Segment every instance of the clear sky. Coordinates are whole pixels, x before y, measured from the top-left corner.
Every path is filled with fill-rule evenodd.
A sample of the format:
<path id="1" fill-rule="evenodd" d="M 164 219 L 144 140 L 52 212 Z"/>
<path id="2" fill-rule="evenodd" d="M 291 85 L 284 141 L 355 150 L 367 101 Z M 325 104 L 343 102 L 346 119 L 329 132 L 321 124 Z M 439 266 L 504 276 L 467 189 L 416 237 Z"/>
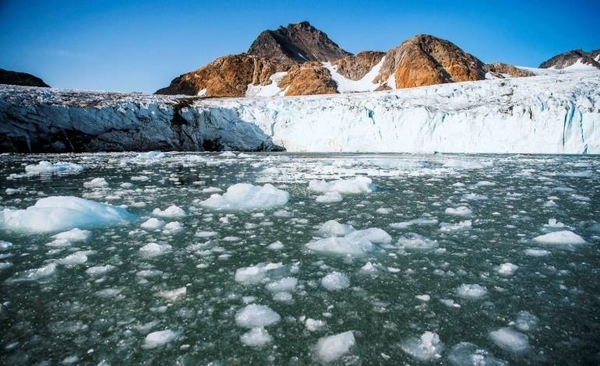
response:
<path id="1" fill-rule="evenodd" d="M 261 31 L 305 20 L 329 35 L 331 39 L 347 51 L 355 53 L 365 50 L 387 51 L 414 35 L 424 33 L 447 39 L 485 62 L 499 61 L 524 66 L 535 66 L 554 55 L 573 49 L 591 50 L 600 48 L 600 0 L 541 1 L 535 0 L 474 1 L 448 0 L 444 1 L 360 0 L 329 1 L 323 0 L 236 0 L 232 1 L 178 0 L 0 0 L 0 68 L 31 73 L 42 78 L 52 87 L 96 90 L 152 92 L 169 84 L 174 77 L 202 66 L 222 55 L 244 53 Z"/>

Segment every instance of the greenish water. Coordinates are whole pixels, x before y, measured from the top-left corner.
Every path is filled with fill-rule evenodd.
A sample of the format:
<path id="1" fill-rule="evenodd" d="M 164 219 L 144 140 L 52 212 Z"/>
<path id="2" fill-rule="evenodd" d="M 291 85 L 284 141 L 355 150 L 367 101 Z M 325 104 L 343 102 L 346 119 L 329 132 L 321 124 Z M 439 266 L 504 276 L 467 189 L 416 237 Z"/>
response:
<path id="1" fill-rule="evenodd" d="M 510 365 L 569 365 L 600 364 L 600 250 L 600 157 L 578 156 L 346 155 L 257 154 L 233 156 L 180 153 L 152 158 L 130 154 L 36 155 L 0 155 L 0 209 L 23 210 L 45 196 L 73 196 L 124 207 L 135 216 L 128 224 L 91 228 L 92 238 L 62 246 L 52 245 L 54 233 L 21 232 L 0 228 L 0 315 L 0 363 L 7 365 L 67 364 L 154 365 L 301 365 L 322 363 L 315 346 L 324 337 L 352 330 L 356 344 L 330 364 L 373 365 L 452 364 L 458 343 L 469 342 Z M 236 183 L 272 184 L 291 195 L 285 206 L 251 211 L 217 211 L 201 207 L 200 202 L 210 197 L 207 187 L 226 189 Z M 331 219 L 358 229 L 381 228 L 393 238 L 390 243 L 378 243 L 364 255 L 335 255 L 307 250 L 306 244 L 320 239 L 318 228 Z M 249 330 L 236 323 L 236 315 L 250 303 L 266 305 L 282 318 L 277 323 L 264 327 L 273 340 L 258 348 L 244 344 L 240 337 Z M 372 192 L 344 194 L 342 202 L 320 203 L 308 188 L 310 179 L 334 180 L 366 175 L 372 180 Z M 436 333 L 443 344 L 432 358 L 420 361 L 405 350 L 408 339 L 421 337 L 426 331 Z M 185 211 L 185 216 L 161 218 L 165 223 L 177 221 L 183 226 L 179 232 L 142 228 L 156 207 L 162 211 L 174 204 Z M 71 174 L 25 174 L 25 167 L 42 161 L 79 163 L 85 170 Z M 254 285 L 234 280 L 239 268 L 279 262 L 282 266 Z M 556 231 L 570 231 L 585 240 L 586 244 L 547 244 L 534 241 L 536 237 Z M 506 327 L 526 337 L 526 347 L 502 345 L 490 333 Z M 283 277 L 297 278 L 297 286 L 283 299 L 267 289 L 267 284 Z M 410 232 L 437 242 L 434 249 L 411 249 L 397 243 Z M 320 279 L 337 270 L 348 277 L 350 286 L 333 292 L 323 287 Z M 169 328 L 177 337 L 155 348 L 147 348 L 146 335 Z M 458 289 L 464 284 L 478 284 L 488 291 L 483 297 L 465 298 Z M 151 258 L 139 251 L 149 243 L 168 244 L 172 249 Z M 185 296 L 169 299 L 157 295 L 162 291 L 186 288 Z M 448 215 L 447 208 L 467 207 L 470 216 Z M 308 329 L 306 318 L 325 322 L 320 329 Z M 86 269 L 108 265 L 111 270 L 93 275 Z M 86 259 L 78 262 L 64 259 L 75 253 L 84 253 Z M 105 178 L 105 187 L 85 185 L 95 178 Z M 47 276 L 31 275 L 38 268 L 54 268 Z M 509 263 L 519 267 L 511 273 L 503 272 L 499 266 Z M 284 246 L 273 251 L 266 246 L 278 241 Z M 371 262 L 372 272 L 362 267 Z"/>

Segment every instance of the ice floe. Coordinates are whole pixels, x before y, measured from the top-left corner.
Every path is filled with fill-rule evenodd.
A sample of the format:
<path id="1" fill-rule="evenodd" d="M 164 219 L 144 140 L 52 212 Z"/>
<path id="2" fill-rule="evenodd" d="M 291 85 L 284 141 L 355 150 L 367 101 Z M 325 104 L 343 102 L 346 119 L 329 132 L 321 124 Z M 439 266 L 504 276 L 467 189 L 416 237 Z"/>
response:
<path id="1" fill-rule="evenodd" d="M 272 342 L 273 338 L 268 332 L 267 330 L 261 327 L 256 327 L 240 336 L 240 339 L 243 344 L 250 347 L 256 347 L 260 348 Z"/>
<path id="2" fill-rule="evenodd" d="M 214 194 L 208 199 L 200 202 L 201 207 L 223 210 L 234 211 L 255 210 L 262 210 L 285 205 L 288 201 L 290 195 L 286 191 L 278 189 L 269 183 L 261 187 L 246 183 L 239 183 L 229 187 L 223 195 Z"/>
<path id="3" fill-rule="evenodd" d="M 508 327 L 504 327 L 489 333 L 490 338 L 496 345 L 504 350 L 512 352 L 521 352 L 526 351 L 529 347 L 529 342 L 528 337 L 524 334 L 520 332 L 514 330 Z"/>
<path id="4" fill-rule="evenodd" d="M 320 338 L 315 347 L 315 356 L 320 362 L 327 363 L 334 361 L 349 353 L 356 342 L 354 335 L 352 331 L 346 331 L 338 334 Z"/>
<path id="5" fill-rule="evenodd" d="M 143 348 L 150 349 L 160 347 L 165 345 L 175 340 L 179 337 L 181 333 L 170 329 L 165 330 L 152 332 L 145 337 Z"/>
<path id="6" fill-rule="evenodd" d="M 329 291 L 336 291 L 344 289 L 350 287 L 350 281 L 348 277 L 344 274 L 337 271 L 330 273 L 321 279 L 321 285 Z"/>
<path id="7" fill-rule="evenodd" d="M 544 244 L 567 245 L 575 245 L 586 244 L 586 241 L 580 236 L 576 234 L 571 231 L 565 230 L 557 231 L 535 237 L 533 241 Z"/>
<path id="8" fill-rule="evenodd" d="M 447 358 L 450 364 L 454 366 L 508 366 L 508 362 L 495 357 L 487 351 L 478 347 L 475 344 L 467 342 L 460 342 L 449 350 Z"/>
<path id="9" fill-rule="evenodd" d="M 405 340 L 400 344 L 400 348 L 409 355 L 419 360 L 424 361 L 441 358 L 441 354 L 444 348 L 444 345 L 437 334 L 433 332 L 427 331 L 418 338 L 416 337 L 409 338 Z"/>
<path id="10" fill-rule="evenodd" d="M 261 328 L 278 323 L 281 319 L 280 315 L 275 312 L 269 307 L 265 305 L 251 304 L 245 307 L 238 312 L 235 317 L 236 324 L 241 327 L 248 328 Z"/>
<path id="11" fill-rule="evenodd" d="M 456 289 L 456 294 L 460 297 L 466 299 L 470 299 L 474 300 L 481 299 L 487 296 L 488 292 L 485 287 L 478 284 L 463 284 Z"/>
<path id="12" fill-rule="evenodd" d="M 336 192 L 340 194 L 351 194 L 368 193 L 373 191 L 371 178 L 360 176 L 349 179 L 343 179 L 327 182 L 323 180 L 313 180 L 309 182 L 309 190 L 320 193 L 332 192 Z"/>

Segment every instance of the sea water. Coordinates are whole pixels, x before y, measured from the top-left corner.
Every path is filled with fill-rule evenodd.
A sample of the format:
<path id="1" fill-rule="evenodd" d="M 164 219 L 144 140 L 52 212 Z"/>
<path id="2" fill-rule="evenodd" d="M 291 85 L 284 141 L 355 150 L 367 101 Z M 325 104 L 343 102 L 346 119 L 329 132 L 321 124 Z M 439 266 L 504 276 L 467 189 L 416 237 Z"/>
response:
<path id="1" fill-rule="evenodd" d="M 594 156 L 372 155 L 126 153 L 122 154 L 32 155 L 0 154 L 0 358 L 2 365 L 135 365 L 303 365 L 310 364 L 357 365 L 437 364 L 442 365 L 567 365 L 600 364 L 600 158 Z"/>

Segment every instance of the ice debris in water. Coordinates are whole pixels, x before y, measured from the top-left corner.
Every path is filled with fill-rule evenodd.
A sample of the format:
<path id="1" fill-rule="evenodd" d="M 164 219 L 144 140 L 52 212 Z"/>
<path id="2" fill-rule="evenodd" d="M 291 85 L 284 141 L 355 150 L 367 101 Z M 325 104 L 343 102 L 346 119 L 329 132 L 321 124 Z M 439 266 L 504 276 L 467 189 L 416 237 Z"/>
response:
<path id="1" fill-rule="evenodd" d="M 285 266 L 281 263 L 269 263 L 265 264 L 260 264 L 253 266 L 240 268 L 236 270 L 235 277 L 234 276 L 235 281 L 247 285 L 251 285 L 260 283 L 264 280 L 269 276 L 275 275 L 279 275 L 285 271 Z"/>
<path id="2" fill-rule="evenodd" d="M 5 229 L 30 233 L 56 232 L 76 228 L 107 226 L 125 223 L 131 220 L 133 216 L 124 209 L 110 205 L 70 196 L 52 196 L 40 199 L 33 205 L 24 210 L 4 209 L 0 214 L 0 229 Z"/>
<path id="3" fill-rule="evenodd" d="M 319 234 L 324 237 L 335 236 L 344 236 L 356 230 L 350 225 L 346 224 L 342 224 L 335 220 L 329 220 L 321 225 L 318 231 Z"/>
<path id="4" fill-rule="evenodd" d="M 438 243 L 436 240 L 432 240 L 426 237 L 419 234 L 413 233 L 406 233 L 401 236 L 398 240 L 397 245 L 406 249 L 413 250 L 423 250 L 434 249 L 438 247 Z"/>
<path id="5" fill-rule="evenodd" d="M 508 327 L 505 327 L 489 333 L 491 339 L 496 345 L 504 350 L 514 352 L 523 352 L 529 348 L 528 337 L 524 334 L 514 330 Z"/>
<path id="6" fill-rule="evenodd" d="M 533 241 L 544 244 L 569 245 L 573 245 L 586 244 L 586 241 L 580 236 L 568 230 L 559 231 L 553 232 L 539 236 L 535 237 Z"/>
<path id="7" fill-rule="evenodd" d="M 104 179 L 106 178 L 95 178 L 88 182 L 84 182 L 83 185 L 86 188 L 104 188 L 108 187 L 108 182 Z"/>
<path id="8" fill-rule="evenodd" d="M 463 206 L 459 206 L 461 207 L 453 208 L 448 208 L 445 210 L 445 214 L 455 216 L 469 217 L 473 214 L 472 210 L 467 207 Z"/>
<path id="9" fill-rule="evenodd" d="M 281 317 L 269 307 L 265 305 L 250 304 L 245 307 L 236 314 L 235 319 L 237 325 L 246 328 L 258 328 L 267 326 L 278 323 L 281 319 Z"/>
<path id="10" fill-rule="evenodd" d="M 103 265 L 101 266 L 96 266 L 90 267 L 86 269 L 86 273 L 91 276 L 100 276 L 105 274 L 115 269 L 116 267 L 112 265 Z"/>
<path id="11" fill-rule="evenodd" d="M 56 261 L 56 263 L 69 266 L 72 266 L 85 263 L 88 260 L 87 253 L 82 251 L 78 251 Z"/>
<path id="12" fill-rule="evenodd" d="M 328 363 L 338 359 L 348 353 L 355 344 L 355 338 L 352 331 L 347 331 L 342 333 L 325 337 L 319 339 L 315 348 L 315 357 L 321 362 Z"/>
<path id="13" fill-rule="evenodd" d="M 336 271 L 327 275 L 321 279 L 321 285 L 329 291 L 335 291 L 344 289 L 349 287 L 350 283 L 349 278 L 344 274 Z"/>
<path id="14" fill-rule="evenodd" d="M 470 220 L 466 220 L 458 223 L 444 223 L 444 222 L 440 224 L 440 231 L 448 233 L 448 232 L 452 232 L 461 230 L 470 229 L 472 225 L 472 221 Z"/>
<path id="15" fill-rule="evenodd" d="M 529 256 L 537 257 L 541 257 L 546 256 L 551 254 L 551 252 L 546 250 L 540 249 L 531 248 L 529 249 L 524 250 L 524 253 Z"/>
<path id="16" fill-rule="evenodd" d="M 525 332 L 532 331 L 536 329 L 538 325 L 539 319 L 533 314 L 527 311 L 519 312 L 515 321 L 509 324 L 513 326 L 519 330 Z"/>
<path id="17" fill-rule="evenodd" d="M 441 357 L 441 353 L 444 349 L 444 345 L 440 340 L 439 335 L 433 332 L 427 331 L 419 338 L 413 337 L 404 341 L 400 344 L 400 348 L 409 355 L 423 361 L 429 360 L 435 358 L 437 359 Z"/>
<path id="18" fill-rule="evenodd" d="M 343 199 L 342 195 L 339 192 L 335 191 L 329 191 L 331 192 L 326 192 L 322 195 L 317 196 L 316 198 L 316 202 L 323 203 L 332 203 L 341 202 Z"/>
<path id="19" fill-rule="evenodd" d="M 459 297 L 467 299 L 481 299 L 487 295 L 487 289 L 481 285 L 475 284 L 463 284 L 456 289 L 456 293 Z"/>
<path id="20" fill-rule="evenodd" d="M 359 176 L 351 179 L 342 179 L 329 182 L 322 180 L 313 180 L 309 182 L 309 190 L 319 193 L 334 192 L 341 194 L 351 194 L 368 193 L 372 192 L 372 180 L 367 177 Z"/>
<path id="21" fill-rule="evenodd" d="M 230 186 L 223 195 L 214 194 L 206 200 L 200 202 L 201 207 L 223 210 L 235 211 L 268 209 L 274 207 L 285 205 L 289 199 L 289 193 L 283 190 L 278 189 L 269 183 L 261 187 L 246 183 L 241 183 Z"/>
<path id="22" fill-rule="evenodd" d="M 267 284 L 266 289 L 272 292 L 293 292 L 296 287 L 299 279 L 292 277 L 286 277 L 279 280 Z"/>
<path id="23" fill-rule="evenodd" d="M 250 347 L 255 347 L 260 348 L 267 344 L 272 342 L 272 337 L 267 330 L 261 327 L 256 327 L 240 336 L 240 339 L 243 344 Z"/>
<path id="24" fill-rule="evenodd" d="M 156 218 L 150 218 L 144 222 L 140 225 L 143 229 L 150 230 L 156 230 L 164 228 L 165 222 Z"/>
<path id="25" fill-rule="evenodd" d="M 176 205 L 172 205 L 165 209 L 166 210 L 161 210 L 157 208 L 153 210 L 152 214 L 159 217 L 168 218 L 175 218 L 187 216 L 184 210 Z"/>
<path id="26" fill-rule="evenodd" d="M 161 297 L 167 300 L 172 301 L 185 297 L 187 293 L 187 289 L 186 287 L 183 287 L 172 290 L 168 290 L 160 291 L 156 294 L 156 296 Z"/>
<path id="27" fill-rule="evenodd" d="M 451 349 L 447 357 L 449 363 L 454 366 L 507 366 L 508 362 L 496 358 L 487 351 L 476 346 L 475 344 L 467 342 L 460 342 Z"/>
<path id="28" fill-rule="evenodd" d="M 11 282 L 28 281 L 33 281 L 47 277 L 55 273 L 57 266 L 55 263 L 50 263 L 39 268 L 31 269 L 27 270 L 22 273 L 18 273 L 16 276 L 11 279 Z"/>
<path id="29" fill-rule="evenodd" d="M 168 252 L 171 250 L 172 246 L 167 244 L 149 243 L 140 248 L 139 250 L 142 255 L 146 257 L 154 257 L 159 256 Z"/>
<path id="30" fill-rule="evenodd" d="M 351 225 L 341 224 L 334 220 L 326 221 L 319 229 L 317 233 L 328 238 L 313 241 L 305 245 L 307 248 L 314 251 L 332 254 L 339 254 L 353 256 L 361 256 L 374 249 L 373 244 L 386 244 L 392 241 L 391 236 L 381 229 L 377 228 L 371 228 L 363 230 L 355 230 Z M 346 235 L 342 237 L 338 237 L 338 235 Z"/>
<path id="31" fill-rule="evenodd" d="M 67 240 L 71 242 L 75 242 L 86 241 L 91 237 L 91 232 L 87 230 L 82 230 L 78 228 L 73 229 L 68 231 L 62 232 L 52 236 L 54 239 L 63 240 Z"/>
<path id="32" fill-rule="evenodd" d="M 561 222 L 559 222 L 555 219 L 549 219 L 547 224 L 544 224 L 544 227 L 551 228 L 563 228 L 566 226 Z"/>
<path id="33" fill-rule="evenodd" d="M 60 162 L 52 163 L 48 161 L 41 161 L 36 165 L 26 165 L 25 170 L 26 174 L 30 175 L 47 174 L 74 174 L 82 172 L 85 168 L 83 166 L 78 164 L 66 162 Z"/>
<path id="34" fill-rule="evenodd" d="M 326 321 L 311 319 L 312 318 L 307 318 L 304 322 L 305 326 L 308 331 L 315 332 L 320 330 L 321 329 L 327 325 Z"/>
<path id="35" fill-rule="evenodd" d="M 502 275 L 510 275 L 514 274 L 519 267 L 519 266 L 516 265 L 508 262 L 502 264 L 498 267 L 497 272 Z"/>
<path id="36" fill-rule="evenodd" d="M 180 336 L 180 332 L 178 332 L 168 329 L 165 330 L 152 332 L 145 337 L 143 348 L 150 349 L 162 346 L 175 340 Z"/>

